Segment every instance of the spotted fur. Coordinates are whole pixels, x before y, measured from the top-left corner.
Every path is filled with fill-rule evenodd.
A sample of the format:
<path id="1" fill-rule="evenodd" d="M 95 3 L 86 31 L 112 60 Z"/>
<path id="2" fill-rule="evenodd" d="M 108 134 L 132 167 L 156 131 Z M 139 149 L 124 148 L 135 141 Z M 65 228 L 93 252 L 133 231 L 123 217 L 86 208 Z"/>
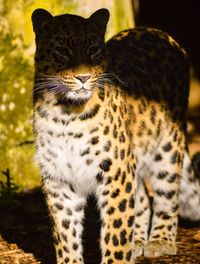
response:
<path id="1" fill-rule="evenodd" d="M 92 193 L 96 196 L 102 222 L 100 246 L 102 253 L 102 264 L 119 263 L 132 263 L 137 255 L 155 256 L 166 254 L 176 254 L 176 239 L 179 203 L 181 215 L 189 217 L 192 210 L 194 220 L 200 219 L 200 211 L 195 210 L 200 204 L 198 194 L 199 186 L 187 152 L 186 131 L 186 115 L 189 89 L 188 66 L 185 51 L 170 37 L 161 31 L 149 28 L 138 28 L 121 32 L 105 44 L 104 36 L 109 16 L 107 9 L 98 10 L 88 19 L 68 14 L 54 17 L 44 9 L 36 9 L 32 16 L 33 26 L 36 36 L 34 103 L 34 128 L 37 153 L 37 160 L 41 170 L 43 186 L 54 225 L 54 232 L 57 263 L 83 263 L 82 248 L 82 224 L 87 197 Z M 148 192 L 144 183 L 146 178 L 151 183 L 154 194 L 152 214 Z"/>

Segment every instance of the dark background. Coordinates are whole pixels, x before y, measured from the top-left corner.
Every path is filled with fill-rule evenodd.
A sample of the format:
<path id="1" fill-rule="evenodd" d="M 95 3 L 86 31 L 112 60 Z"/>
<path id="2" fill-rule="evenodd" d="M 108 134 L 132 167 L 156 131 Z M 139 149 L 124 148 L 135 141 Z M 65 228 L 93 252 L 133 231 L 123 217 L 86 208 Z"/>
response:
<path id="1" fill-rule="evenodd" d="M 199 6 L 200 2 L 197 0 L 192 0 L 188 1 L 182 0 L 138 0 L 139 6 L 139 13 L 136 14 L 136 25 L 145 25 L 155 27 L 163 30 L 168 33 L 184 47 L 188 54 L 196 76 L 200 79 L 200 8 Z"/>

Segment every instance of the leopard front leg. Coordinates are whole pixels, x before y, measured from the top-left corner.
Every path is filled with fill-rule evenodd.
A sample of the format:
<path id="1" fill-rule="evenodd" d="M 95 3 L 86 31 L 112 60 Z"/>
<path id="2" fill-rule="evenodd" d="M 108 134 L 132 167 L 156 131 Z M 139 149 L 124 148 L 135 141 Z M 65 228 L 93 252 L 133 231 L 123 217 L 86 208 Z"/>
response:
<path id="1" fill-rule="evenodd" d="M 82 221 L 84 214 L 84 208 L 86 201 L 86 199 L 76 194 L 72 187 L 66 183 L 49 179 L 43 180 L 44 188 L 50 213 L 54 226 L 53 225 L 54 233 L 54 244 L 56 252 L 57 264 L 72 263 L 81 264 L 83 263 L 82 250 L 82 243 L 81 239 L 82 233 Z"/>
<path id="2" fill-rule="evenodd" d="M 134 218 L 135 196 L 135 184 L 134 173 L 129 170 L 131 169 L 125 169 L 129 166 L 124 166 L 124 169 L 122 164 L 120 164 L 120 168 L 116 166 L 113 166 L 111 171 L 100 172 L 98 178 L 100 180 L 99 185 L 97 192 L 97 196 L 98 204 L 100 211 L 102 222 L 101 236 L 101 240 L 100 245 L 102 253 L 102 264 L 118 263 L 123 264 L 134 263 L 133 256 L 133 230 Z"/>

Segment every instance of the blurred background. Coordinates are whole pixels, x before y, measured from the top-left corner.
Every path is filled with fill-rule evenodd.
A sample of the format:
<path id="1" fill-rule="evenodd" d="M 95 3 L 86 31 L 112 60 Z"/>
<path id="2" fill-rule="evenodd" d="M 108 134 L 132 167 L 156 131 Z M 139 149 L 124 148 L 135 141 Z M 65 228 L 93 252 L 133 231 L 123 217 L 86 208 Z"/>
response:
<path id="1" fill-rule="evenodd" d="M 87 17 L 99 8 L 104 7 L 108 8 L 111 14 L 111 18 L 108 27 L 106 39 L 110 38 L 114 34 L 121 30 L 139 25 L 146 25 L 162 29 L 172 35 L 188 52 L 191 64 L 192 88 L 190 100 L 190 108 L 189 117 L 191 121 L 189 127 L 192 136 L 190 139 L 192 154 L 200 149 L 199 133 L 200 125 L 199 119 L 200 89 L 199 85 L 200 71 L 200 54 L 199 50 L 200 44 L 199 32 L 200 24 L 198 14 L 198 1 L 193 0 L 189 1 L 173 0 L 132 0 L 100 0 L 96 1 L 84 0 L 48 0 L 44 1 L 38 0 L 0 0 L 0 107 L 0 194 L 5 186 L 6 177 L 12 177 L 13 188 L 17 187 L 21 190 L 26 190 L 40 185 L 40 179 L 38 170 L 34 163 L 34 149 L 32 129 L 32 93 L 34 70 L 34 53 L 35 49 L 34 36 L 32 29 L 31 19 L 31 15 L 34 9 L 39 8 L 45 8 L 54 15 L 66 13 L 78 14 Z"/>

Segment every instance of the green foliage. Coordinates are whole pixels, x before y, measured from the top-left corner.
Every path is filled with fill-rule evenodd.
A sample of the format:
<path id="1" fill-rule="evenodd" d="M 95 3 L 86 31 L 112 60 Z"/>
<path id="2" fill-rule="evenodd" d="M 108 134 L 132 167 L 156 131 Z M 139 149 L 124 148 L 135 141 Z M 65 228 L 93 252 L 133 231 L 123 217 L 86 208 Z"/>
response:
<path id="1" fill-rule="evenodd" d="M 19 188 L 13 181 L 13 180 L 10 175 L 10 170 L 8 169 L 4 170 L 6 171 L 2 171 L 2 173 L 5 177 L 5 180 L 0 180 L 0 205 L 9 205 L 12 201 L 13 195 Z"/>

